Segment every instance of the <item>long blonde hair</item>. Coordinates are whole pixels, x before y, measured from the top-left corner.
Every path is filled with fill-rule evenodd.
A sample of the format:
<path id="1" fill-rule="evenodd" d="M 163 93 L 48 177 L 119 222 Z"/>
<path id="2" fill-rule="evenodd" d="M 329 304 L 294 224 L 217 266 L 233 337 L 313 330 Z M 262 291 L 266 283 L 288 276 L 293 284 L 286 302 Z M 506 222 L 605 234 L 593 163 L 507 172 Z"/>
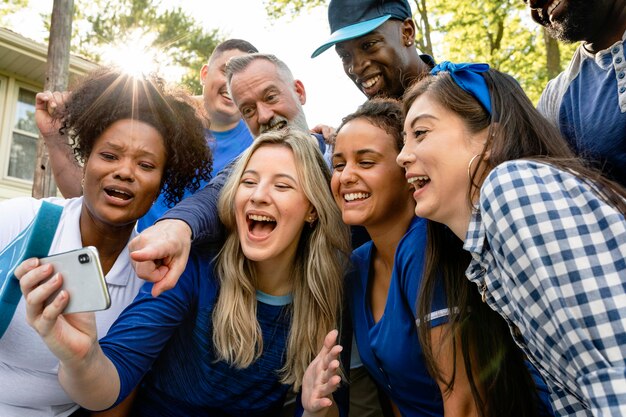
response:
<path id="1" fill-rule="evenodd" d="M 301 235 L 294 263 L 291 325 L 287 344 L 285 365 L 280 370 L 281 382 L 294 385 L 295 390 L 299 390 L 305 370 L 320 349 L 326 334 L 338 326 L 342 300 L 342 283 L 349 252 L 349 235 L 347 226 L 342 222 L 340 211 L 333 200 L 329 185 L 330 173 L 316 143 L 308 134 L 294 130 L 283 130 L 276 132 L 269 132 L 259 136 L 239 160 L 223 189 L 218 204 L 220 218 L 228 232 L 227 239 L 217 258 L 216 269 L 221 285 L 220 292 L 213 314 L 213 337 L 217 358 L 226 361 L 239 368 L 246 368 L 259 358 L 263 350 L 262 333 L 256 317 L 257 308 L 254 263 L 244 256 L 236 229 L 234 198 L 245 168 L 254 152 L 262 146 L 277 144 L 289 148 L 293 153 L 300 183 L 306 197 L 315 208 L 318 218 L 312 228 L 305 226 Z"/>

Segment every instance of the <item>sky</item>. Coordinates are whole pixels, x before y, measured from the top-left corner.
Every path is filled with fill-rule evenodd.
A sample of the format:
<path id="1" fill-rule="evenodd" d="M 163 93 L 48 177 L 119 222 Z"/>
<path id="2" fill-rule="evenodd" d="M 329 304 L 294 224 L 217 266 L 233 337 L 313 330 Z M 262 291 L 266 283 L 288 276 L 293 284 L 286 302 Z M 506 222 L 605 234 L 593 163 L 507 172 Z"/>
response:
<path id="1" fill-rule="evenodd" d="M 268 20 L 262 0 L 225 0 L 221 1 L 191 0 L 162 0 L 163 6 L 167 7 L 171 5 L 180 6 L 187 11 L 208 30 L 217 28 L 224 38 L 240 38 L 252 42 L 261 52 L 272 53 L 287 63 L 295 77 L 304 83 L 307 100 L 304 108 L 310 128 L 320 123 L 336 127 L 341 121 L 342 117 L 353 112 L 366 98 L 348 78 L 343 71 L 340 60 L 332 48 L 314 59 L 309 58 L 311 54 L 330 34 L 327 19 L 327 7 L 317 7 L 295 18 L 286 17 L 278 20 Z M 38 12 L 51 12 L 53 0 L 30 0 L 29 7 L 12 21 L 13 30 L 23 35 L 36 40 L 43 40 Z"/>

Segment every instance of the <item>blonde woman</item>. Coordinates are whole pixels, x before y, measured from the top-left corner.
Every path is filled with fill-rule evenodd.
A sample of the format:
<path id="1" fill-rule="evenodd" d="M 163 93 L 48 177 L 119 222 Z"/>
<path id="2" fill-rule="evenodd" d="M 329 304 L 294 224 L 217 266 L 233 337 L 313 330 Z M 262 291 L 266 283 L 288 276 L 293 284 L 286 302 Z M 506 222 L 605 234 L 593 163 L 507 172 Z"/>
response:
<path id="1" fill-rule="evenodd" d="M 131 414 L 137 416 L 202 415 L 265 416 L 278 415 L 289 386 L 298 390 L 307 366 L 319 350 L 326 334 L 337 325 L 342 294 L 341 285 L 348 245 L 348 233 L 329 190 L 329 174 L 316 144 L 304 133 L 282 131 L 261 135 L 239 161 L 223 190 L 219 204 L 220 216 L 228 231 L 227 240 L 214 262 L 210 253 L 194 253 L 176 287 L 156 298 L 150 295 L 152 284 L 146 284 L 133 304 L 123 313 L 105 338 L 98 344 L 92 314 L 60 315 L 69 298 L 64 293 L 44 309 L 44 301 L 59 286 L 43 283 L 48 276 L 38 268 L 29 270 L 25 262 L 17 273 L 26 299 L 28 320 L 60 361 L 59 379 L 64 388 L 74 400 L 88 409 L 99 410 L 118 404 L 144 378 Z"/>

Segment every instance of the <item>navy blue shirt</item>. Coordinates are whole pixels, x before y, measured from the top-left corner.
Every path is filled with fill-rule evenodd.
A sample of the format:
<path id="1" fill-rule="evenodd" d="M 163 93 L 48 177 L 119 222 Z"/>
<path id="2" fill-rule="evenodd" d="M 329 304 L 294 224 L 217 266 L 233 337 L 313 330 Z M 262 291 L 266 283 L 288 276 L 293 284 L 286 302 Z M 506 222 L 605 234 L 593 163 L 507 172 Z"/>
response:
<path id="1" fill-rule="evenodd" d="M 208 415 L 231 416 L 274 416 L 282 406 L 288 387 L 280 382 L 279 371 L 284 365 L 285 348 L 290 326 L 291 314 L 290 301 L 272 302 L 282 297 L 257 298 L 257 319 L 262 330 L 264 347 L 261 357 L 246 369 L 237 369 L 225 362 L 216 360 L 212 339 L 212 313 L 218 292 L 218 283 L 208 256 L 192 255 L 186 269 L 175 287 L 155 298 L 150 294 L 152 284 L 146 283 L 135 300 L 120 316 L 101 343 L 104 353 L 114 364 L 119 374 L 121 387 L 118 402 L 124 399 L 145 376 L 140 392 L 134 403 L 133 416 L 200 416 Z"/>
<path id="2" fill-rule="evenodd" d="M 372 242 L 368 242 L 353 252 L 352 260 L 355 268 L 347 277 L 347 288 L 354 331 L 358 349 L 362 362 L 377 384 L 398 407 L 403 416 L 443 416 L 443 404 L 439 387 L 429 374 L 426 368 L 418 337 L 416 323 L 416 303 L 421 280 L 426 240 L 426 220 L 415 217 L 397 247 L 387 300 L 383 315 L 378 322 L 374 321 L 369 300 L 368 285 L 373 269 L 371 265 L 375 248 Z M 448 312 L 443 294 L 439 292 L 433 302 L 433 311 L 429 325 L 436 326 L 446 322 Z"/>

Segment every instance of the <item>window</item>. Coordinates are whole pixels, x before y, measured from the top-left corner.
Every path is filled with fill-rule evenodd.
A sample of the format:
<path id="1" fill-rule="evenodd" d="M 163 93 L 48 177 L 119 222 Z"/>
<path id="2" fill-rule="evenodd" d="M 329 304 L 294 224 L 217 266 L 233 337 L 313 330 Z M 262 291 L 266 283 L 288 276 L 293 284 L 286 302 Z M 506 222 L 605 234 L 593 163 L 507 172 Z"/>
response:
<path id="1" fill-rule="evenodd" d="M 9 161 L 7 175 L 12 177 L 29 181 L 33 181 L 37 147 L 38 133 L 39 133 L 35 120 L 35 99 L 36 93 L 20 87 L 19 89 L 16 109 L 12 129 L 12 134 Z"/>

